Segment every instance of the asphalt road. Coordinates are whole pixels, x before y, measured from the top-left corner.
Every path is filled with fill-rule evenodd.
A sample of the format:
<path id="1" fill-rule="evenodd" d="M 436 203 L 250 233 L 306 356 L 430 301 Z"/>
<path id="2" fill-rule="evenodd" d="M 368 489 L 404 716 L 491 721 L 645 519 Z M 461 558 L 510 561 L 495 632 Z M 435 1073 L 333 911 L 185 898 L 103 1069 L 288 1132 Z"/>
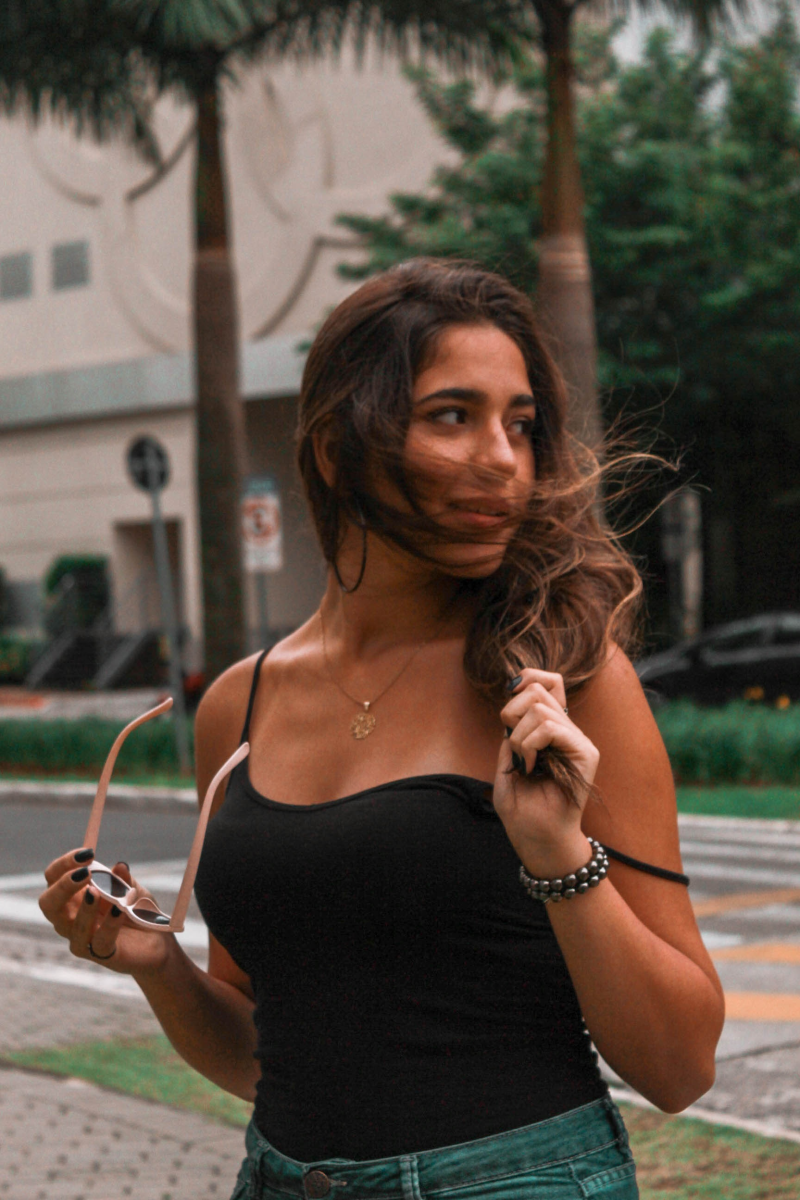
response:
<path id="1" fill-rule="evenodd" d="M 0 809 L 0 875 L 38 871 L 59 855 L 82 846 L 89 809 L 52 807 L 36 804 L 1 804 Z M 187 806 L 187 810 L 175 813 L 107 810 L 103 816 L 99 847 L 95 847 L 99 859 L 108 864 L 121 860 L 134 864 L 162 859 L 178 859 L 187 856 L 196 825 L 197 811 Z"/>

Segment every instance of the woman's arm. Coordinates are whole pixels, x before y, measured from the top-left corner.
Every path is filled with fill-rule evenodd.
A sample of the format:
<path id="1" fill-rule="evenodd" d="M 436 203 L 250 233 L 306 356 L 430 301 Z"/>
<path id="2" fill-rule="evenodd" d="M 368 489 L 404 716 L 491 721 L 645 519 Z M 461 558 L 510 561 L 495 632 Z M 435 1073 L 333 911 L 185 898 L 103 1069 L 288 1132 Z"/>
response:
<path id="1" fill-rule="evenodd" d="M 49 886 L 40 899 L 40 907 L 60 935 L 68 940 L 73 954 L 132 977 L 137 981 L 161 1026 L 175 1049 L 191 1066 L 224 1089 L 251 1101 L 259 1071 L 255 1060 L 256 1034 L 252 1018 L 254 999 L 249 980 L 221 945 L 210 936 L 208 971 L 203 971 L 186 955 L 173 935 L 153 933 L 126 925 L 124 916 L 87 884 L 87 854 L 74 851 L 54 861 L 44 872 Z M 198 709 L 196 724 L 196 770 L 199 795 L 203 797 L 214 773 L 237 747 L 253 668 L 252 661 L 236 664 L 210 687 Z M 113 870 L 130 880 L 126 865 L 119 862 Z M 221 805 L 224 795 L 222 787 L 213 807 Z"/>
<path id="2" fill-rule="evenodd" d="M 255 1059 L 256 1035 L 253 1019 L 254 1000 L 248 977 L 241 972 L 224 949 L 210 936 L 209 968 L 207 972 L 196 965 L 172 938 L 172 950 L 159 970 L 133 973 L 169 1041 L 184 1060 L 197 1071 L 227 1091 L 249 1101 L 253 1101 L 259 1070 Z"/>
<path id="3" fill-rule="evenodd" d="M 551 878 L 572 872 L 589 858 L 587 835 L 642 860 L 677 871 L 681 869 L 674 790 L 666 752 L 635 672 L 625 655 L 617 649 L 565 715 L 561 677 L 528 671 L 501 716 L 514 731 L 503 749 L 495 792 L 497 809 L 524 865 L 534 877 Z M 586 1023 L 598 1050 L 620 1076 L 665 1111 L 680 1111 L 709 1089 L 714 1079 L 714 1053 L 725 1015 L 722 989 L 698 931 L 686 888 L 612 862 L 607 881 L 579 897 L 546 908 L 569 969 Z M 529 769 L 536 750 L 547 744 L 559 745 L 572 759 L 589 785 L 594 780 L 598 796 L 575 806 L 553 786 L 503 774 L 512 750 L 525 755 Z"/>

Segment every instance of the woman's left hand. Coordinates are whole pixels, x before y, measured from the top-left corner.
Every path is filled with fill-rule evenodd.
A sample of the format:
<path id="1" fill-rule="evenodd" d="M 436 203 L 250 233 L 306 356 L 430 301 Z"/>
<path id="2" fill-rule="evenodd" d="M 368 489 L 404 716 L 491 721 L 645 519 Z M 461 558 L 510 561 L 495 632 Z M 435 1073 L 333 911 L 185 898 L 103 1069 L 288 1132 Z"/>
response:
<path id="1" fill-rule="evenodd" d="M 527 668 L 522 673 L 513 695 L 500 714 L 503 723 L 510 732 L 501 745 L 493 795 L 494 806 L 519 857 L 530 873 L 538 877 L 551 878 L 582 865 L 589 854 L 589 845 L 581 830 L 582 812 L 599 763 L 599 753 L 595 746 L 568 717 L 563 679 L 558 674 Z M 524 759 L 527 772 L 532 770 L 538 753 L 548 746 L 557 748 L 570 759 L 586 785 L 574 804 L 552 780 L 531 780 L 512 770 L 512 752 Z"/>

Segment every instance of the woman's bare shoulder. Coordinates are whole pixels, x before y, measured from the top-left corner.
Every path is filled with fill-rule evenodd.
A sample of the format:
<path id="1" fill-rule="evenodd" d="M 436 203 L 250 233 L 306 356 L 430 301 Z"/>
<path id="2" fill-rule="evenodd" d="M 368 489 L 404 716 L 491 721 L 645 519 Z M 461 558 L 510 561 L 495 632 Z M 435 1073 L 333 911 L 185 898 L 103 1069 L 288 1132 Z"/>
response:
<path id="1" fill-rule="evenodd" d="M 222 763 L 234 752 L 240 741 L 255 673 L 261 652 L 257 652 L 235 663 L 214 680 L 201 699 L 195 718 L 195 735 L 198 787 L 202 788 L 204 779 L 210 779 Z M 291 681 L 294 672 L 302 669 L 313 650 L 313 639 L 310 633 L 311 621 L 307 623 L 272 648 L 264 660 L 259 677 L 259 694 Z"/>
<path id="2" fill-rule="evenodd" d="M 228 727 L 236 727 L 238 721 L 237 738 L 241 730 L 254 673 L 259 655 L 254 654 L 233 664 L 211 683 L 199 703 L 195 720 L 196 734 L 223 730 L 229 732 Z"/>
<path id="3" fill-rule="evenodd" d="M 570 715 L 600 751 L 600 763 L 595 781 L 603 803 L 591 810 L 590 823 L 613 844 L 615 837 L 626 844 L 618 847 L 646 860 L 661 851 L 673 862 L 677 853 L 677 828 L 674 785 L 669 760 L 655 719 L 631 661 L 621 648 L 613 646 L 600 669 L 570 705 Z"/>
<path id="4" fill-rule="evenodd" d="M 611 642 L 604 662 L 592 677 L 570 701 L 570 712 L 574 720 L 590 736 L 587 726 L 607 728 L 610 733 L 613 728 L 623 727 L 630 731 L 631 721 L 643 730 L 656 731 L 656 725 L 648 702 L 631 660 L 622 648 Z"/>

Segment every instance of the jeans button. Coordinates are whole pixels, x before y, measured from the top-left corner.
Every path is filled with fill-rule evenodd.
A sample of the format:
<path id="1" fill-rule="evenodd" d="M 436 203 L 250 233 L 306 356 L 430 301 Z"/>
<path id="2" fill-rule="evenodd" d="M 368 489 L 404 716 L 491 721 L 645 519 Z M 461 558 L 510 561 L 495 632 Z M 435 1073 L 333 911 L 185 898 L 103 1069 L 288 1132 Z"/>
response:
<path id="1" fill-rule="evenodd" d="M 323 1171 L 317 1170 L 313 1170 L 304 1177 L 305 1189 L 308 1200 L 321 1200 L 331 1191 L 331 1180 Z"/>

